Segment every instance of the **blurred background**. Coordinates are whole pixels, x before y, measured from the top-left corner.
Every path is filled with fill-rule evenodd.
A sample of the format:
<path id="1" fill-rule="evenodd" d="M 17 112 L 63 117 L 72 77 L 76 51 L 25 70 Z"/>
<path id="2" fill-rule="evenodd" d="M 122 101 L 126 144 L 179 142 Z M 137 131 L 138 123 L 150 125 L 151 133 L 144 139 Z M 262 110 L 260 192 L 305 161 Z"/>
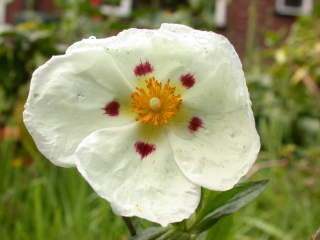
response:
<path id="1" fill-rule="evenodd" d="M 129 27 L 148 28 L 158 28 L 162 22 L 182 23 L 199 29 L 215 31 L 225 35 L 234 45 L 242 59 L 251 96 L 258 129 L 262 140 L 262 150 L 255 165 L 245 178 L 250 180 L 267 178 L 271 181 L 266 191 L 253 203 L 230 218 L 229 240 L 299 240 L 310 239 L 320 225 L 320 2 L 316 0 L 152 0 L 0 0 L 0 205 L 0 240 L 56 240 L 60 239 L 79 240 L 126 240 L 129 234 L 121 218 L 112 215 L 108 202 L 99 198 L 75 170 L 56 167 L 39 154 L 22 123 L 21 115 L 26 98 L 31 74 L 35 69 L 53 55 L 63 53 L 71 43 L 90 36 L 107 37 Z"/>

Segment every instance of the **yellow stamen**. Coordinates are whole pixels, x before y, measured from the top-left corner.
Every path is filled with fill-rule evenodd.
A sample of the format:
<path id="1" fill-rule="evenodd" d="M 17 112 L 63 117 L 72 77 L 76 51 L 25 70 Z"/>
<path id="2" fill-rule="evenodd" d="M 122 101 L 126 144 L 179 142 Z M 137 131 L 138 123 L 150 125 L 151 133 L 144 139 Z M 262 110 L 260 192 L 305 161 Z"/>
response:
<path id="1" fill-rule="evenodd" d="M 167 124 L 169 119 L 175 116 L 177 112 L 182 101 L 180 94 L 175 95 L 176 88 L 170 86 L 170 81 L 168 80 L 164 86 L 153 77 L 145 80 L 145 87 L 141 88 L 136 88 L 136 92 L 131 95 L 132 99 L 132 104 L 133 112 L 138 115 L 137 120 L 146 123 L 151 123 L 154 125 L 158 125 Z"/>

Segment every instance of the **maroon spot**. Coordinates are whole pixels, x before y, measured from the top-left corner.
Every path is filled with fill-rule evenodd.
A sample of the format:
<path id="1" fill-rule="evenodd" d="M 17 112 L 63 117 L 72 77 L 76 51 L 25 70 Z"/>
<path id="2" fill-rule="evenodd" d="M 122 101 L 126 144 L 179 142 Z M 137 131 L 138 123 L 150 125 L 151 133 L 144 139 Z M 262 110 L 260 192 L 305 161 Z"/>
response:
<path id="1" fill-rule="evenodd" d="M 187 74 L 185 74 L 180 77 L 180 79 L 182 83 L 183 86 L 189 89 L 189 88 L 193 87 L 193 84 L 194 86 L 196 80 L 195 79 L 193 75 L 189 73 Z"/>
<path id="2" fill-rule="evenodd" d="M 140 142 L 136 142 L 135 145 L 136 151 L 141 155 L 141 159 L 142 159 L 150 154 L 154 151 L 156 150 L 155 145 L 146 143 L 139 141 Z"/>
<path id="3" fill-rule="evenodd" d="M 110 116 L 117 116 L 119 115 L 119 111 L 120 105 L 117 101 L 112 101 L 108 103 L 107 103 L 103 109 L 105 114 L 106 114 Z"/>
<path id="4" fill-rule="evenodd" d="M 195 132 L 198 131 L 199 128 L 203 127 L 203 121 L 198 117 L 191 117 L 193 118 L 189 121 L 189 125 L 188 127 L 191 132 Z"/>
<path id="5" fill-rule="evenodd" d="M 134 72 L 136 76 L 140 76 L 145 75 L 149 73 L 153 72 L 153 68 L 151 64 L 147 61 L 143 63 L 141 63 L 135 67 Z"/>

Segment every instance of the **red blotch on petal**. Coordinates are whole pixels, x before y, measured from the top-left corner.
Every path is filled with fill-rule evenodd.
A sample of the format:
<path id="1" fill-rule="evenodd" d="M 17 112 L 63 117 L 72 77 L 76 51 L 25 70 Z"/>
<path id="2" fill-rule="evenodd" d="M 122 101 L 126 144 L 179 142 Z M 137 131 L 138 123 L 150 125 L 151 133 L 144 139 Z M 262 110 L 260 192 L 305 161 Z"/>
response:
<path id="1" fill-rule="evenodd" d="M 103 109 L 105 114 L 106 114 L 110 116 L 117 116 L 119 115 L 119 111 L 120 105 L 117 101 L 112 101 L 108 103 L 107 103 Z"/>
<path id="2" fill-rule="evenodd" d="M 149 73 L 153 72 L 153 66 L 147 61 L 143 63 L 141 63 L 135 67 L 134 72 L 136 76 L 140 76 L 147 75 Z"/>
<path id="3" fill-rule="evenodd" d="M 180 77 L 181 82 L 183 86 L 189 89 L 190 88 L 194 86 L 192 85 L 194 85 L 196 81 L 193 75 L 189 73 L 187 74 L 185 74 Z"/>
<path id="4" fill-rule="evenodd" d="M 140 154 L 141 158 L 142 159 L 150 154 L 154 151 L 155 151 L 156 148 L 154 144 L 151 144 L 139 141 L 135 143 L 136 152 L 138 152 Z"/>
<path id="5" fill-rule="evenodd" d="M 191 132 L 195 132 L 199 130 L 199 128 L 202 128 L 203 126 L 203 121 L 198 117 L 191 117 L 193 118 L 189 121 L 189 125 L 188 127 Z"/>

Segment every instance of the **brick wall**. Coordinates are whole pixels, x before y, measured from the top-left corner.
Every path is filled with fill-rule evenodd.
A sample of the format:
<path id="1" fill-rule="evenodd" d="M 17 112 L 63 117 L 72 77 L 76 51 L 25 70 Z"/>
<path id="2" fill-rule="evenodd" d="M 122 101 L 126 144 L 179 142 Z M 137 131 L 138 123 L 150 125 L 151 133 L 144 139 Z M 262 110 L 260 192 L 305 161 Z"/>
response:
<path id="1" fill-rule="evenodd" d="M 25 7 L 25 1 L 23 0 L 14 0 L 9 4 L 7 5 L 6 12 L 6 22 L 10 23 L 14 23 L 17 16 L 19 12 L 23 10 Z"/>
<path id="2" fill-rule="evenodd" d="M 7 5 L 6 14 L 6 22 L 13 24 L 14 24 L 18 15 L 21 11 L 25 10 L 26 6 L 25 0 L 13 0 Z M 35 10 L 46 13 L 53 13 L 55 10 L 54 4 L 54 0 L 35 0 L 34 2 L 34 6 Z"/>
<path id="3" fill-rule="evenodd" d="M 226 35 L 235 46 L 237 51 L 243 56 L 245 52 L 246 42 L 248 40 L 249 10 L 249 6 L 255 1 L 256 5 L 256 23 L 255 39 L 257 44 L 261 46 L 264 42 L 264 35 L 267 30 L 278 30 L 283 29 L 283 31 L 288 32 L 292 24 L 295 20 L 295 17 L 282 16 L 275 13 L 275 0 L 234 0 L 229 4 L 228 10 L 228 14 L 227 25 L 226 29 L 221 32 Z"/>

